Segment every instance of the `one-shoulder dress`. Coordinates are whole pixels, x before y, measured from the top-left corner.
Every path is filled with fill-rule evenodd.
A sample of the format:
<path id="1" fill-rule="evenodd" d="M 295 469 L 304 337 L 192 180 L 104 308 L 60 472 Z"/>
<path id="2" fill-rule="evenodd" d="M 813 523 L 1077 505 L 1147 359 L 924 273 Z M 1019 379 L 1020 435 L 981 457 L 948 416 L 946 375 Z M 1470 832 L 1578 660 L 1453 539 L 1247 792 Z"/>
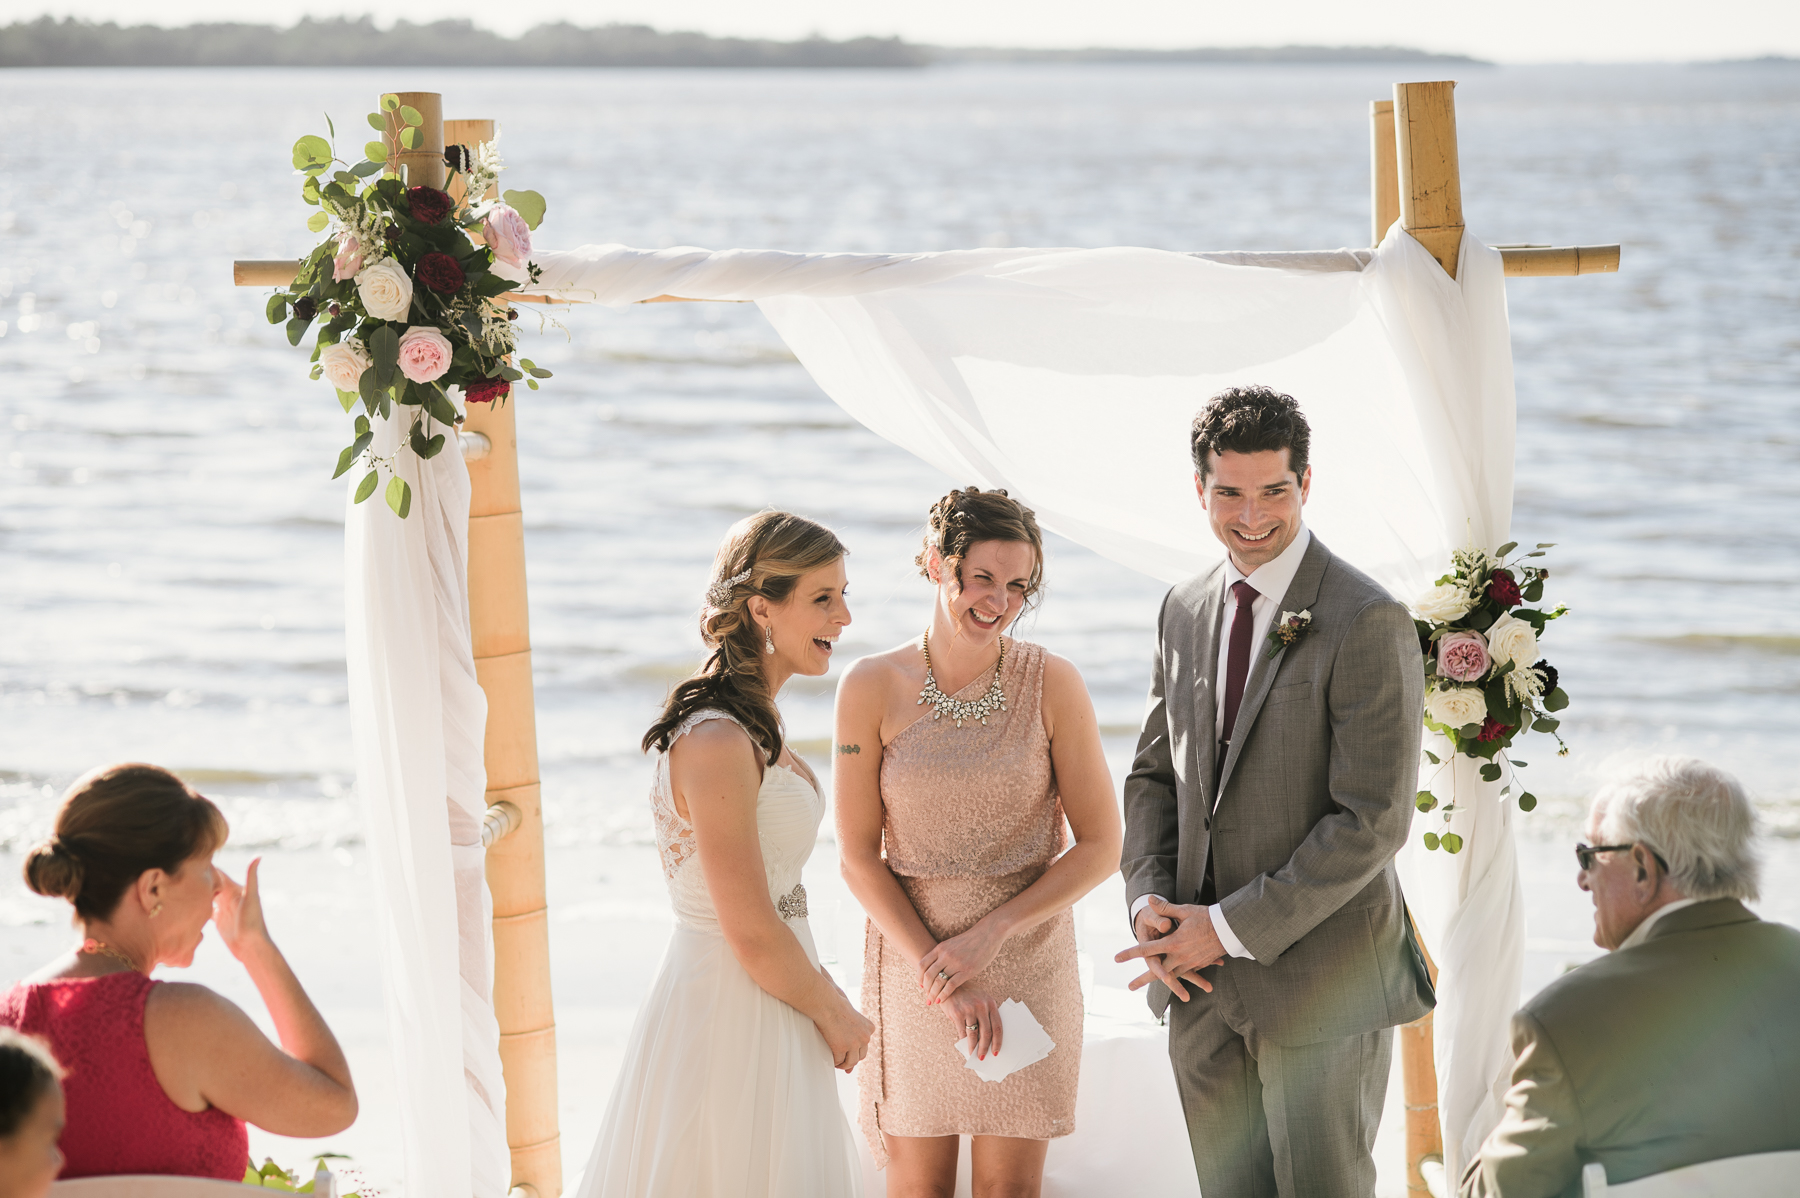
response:
<path id="1" fill-rule="evenodd" d="M 578 1198 L 852 1198 L 861 1193 L 861 1172 L 851 1131 L 839 1101 L 831 1051 L 811 1019 L 759 987 L 730 951 L 705 884 L 693 829 L 675 808 L 666 752 L 656 763 L 652 794 L 657 840 L 677 924 L 657 976 L 640 1009 L 598 1138 L 581 1184 Z M 806 918 L 802 868 L 811 854 L 827 804 L 815 785 L 785 766 L 767 767 L 757 797 L 756 819 L 771 901 L 816 968 L 820 962 Z M 732 717 L 706 709 L 682 722 L 670 744 L 703 721 Z"/>
<path id="2" fill-rule="evenodd" d="M 1002 683 L 1008 708 L 984 724 L 923 715 L 884 746 L 880 777 L 884 857 L 927 928 L 940 941 L 961 933 L 1037 880 L 1069 842 L 1040 707 L 1045 651 L 1037 644 L 1009 640 Z M 877 1164 L 887 1164 L 882 1133 L 918 1138 L 962 1134 L 1050 1140 L 1073 1132 L 1084 1017 L 1072 911 L 1066 911 L 1005 942 L 990 965 L 972 980 L 998 1002 L 1012 998 L 1027 1005 L 1057 1046 L 1048 1056 L 995 1084 L 969 1070 L 955 1044 L 962 1036 L 940 1008 L 925 1005 L 915 966 L 885 940 L 872 921 L 866 927 L 862 1009 L 877 1025 L 868 1056 L 858 1067 L 861 1125 Z M 989 685 L 985 673 L 952 697 L 972 701 Z"/>

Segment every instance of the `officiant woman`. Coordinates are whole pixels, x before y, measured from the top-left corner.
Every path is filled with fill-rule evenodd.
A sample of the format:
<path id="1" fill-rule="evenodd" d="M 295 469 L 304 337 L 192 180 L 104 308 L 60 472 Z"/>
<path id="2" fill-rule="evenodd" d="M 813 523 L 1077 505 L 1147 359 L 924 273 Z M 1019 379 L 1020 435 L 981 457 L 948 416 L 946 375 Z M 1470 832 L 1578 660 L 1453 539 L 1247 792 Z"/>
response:
<path id="1" fill-rule="evenodd" d="M 1084 1025 L 1071 905 L 1118 868 L 1122 828 L 1091 702 L 1079 672 L 1067 661 L 1005 634 L 1041 592 L 1043 541 L 1033 513 L 1002 490 L 951 492 L 934 506 L 917 564 L 936 589 L 927 629 L 920 637 L 853 663 L 837 690 L 835 796 L 843 874 L 868 914 L 862 1003 L 877 1032 L 859 1069 L 862 1127 L 894 1198 L 952 1193 L 961 1134 L 971 1136 L 974 1193 L 1032 1198 L 1039 1193 L 1048 1140 L 1072 1133 Z M 977 1059 L 1001 1052 L 1008 1032 L 998 1007 L 1009 998 L 1024 1004 L 1056 1045 L 1049 1055 L 995 1083 L 977 1077 L 956 1045 L 966 1037 Z"/>

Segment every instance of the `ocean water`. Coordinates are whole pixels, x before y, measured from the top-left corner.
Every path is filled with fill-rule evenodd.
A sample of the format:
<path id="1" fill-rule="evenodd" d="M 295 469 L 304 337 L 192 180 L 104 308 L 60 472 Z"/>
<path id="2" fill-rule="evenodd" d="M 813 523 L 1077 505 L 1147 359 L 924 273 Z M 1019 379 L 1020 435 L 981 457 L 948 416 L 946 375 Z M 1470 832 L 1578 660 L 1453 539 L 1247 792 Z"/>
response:
<path id="1" fill-rule="evenodd" d="M 346 1012 L 366 1010 L 373 951 L 342 929 L 358 900 L 361 854 L 343 675 L 340 484 L 329 479 L 347 419 L 262 312 L 266 291 L 231 287 L 230 259 L 297 255 L 311 243 L 287 148 L 330 116 L 353 147 L 381 90 L 441 90 L 447 115 L 499 119 L 509 185 L 549 198 L 540 246 L 592 243 L 865 251 L 1017 244 L 1292 250 L 1368 243 L 1368 101 L 1392 94 L 1382 67 L 967 67 L 920 72 L 15 71 L 0 73 L 0 851 L 0 973 L 16 978 L 65 936 L 58 913 L 17 884 L 17 853 L 46 831 L 56 792 L 104 760 L 147 758 L 180 769 L 227 805 L 235 851 L 269 853 L 271 882 L 319 952 L 351 962 L 326 985 Z M 1572 608 L 1544 641 L 1570 695 L 1567 760 L 1525 747 L 1544 807 L 1522 822 L 1534 948 L 1528 990 L 1580 952 L 1584 918 L 1564 860 L 1582 795 L 1615 756 L 1653 749 L 1693 752 L 1735 769 L 1756 791 L 1776 841 L 1770 909 L 1800 911 L 1800 789 L 1788 764 L 1800 707 L 1800 206 L 1800 70 L 1661 67 L 1471 68 L 1457 90 L 1466 223 L 1488 243 L 1622 243 L 1619 275 L 1509 282 L 1519 400 L 1517 539 L 1554 542 L 1550 596 Z M 844 661 L 916 633 L 930 597 L 909 563 L 930 502 L 956 484 L 865 431 L 820 394 L 751 305 L 663 304 L 626 310 L 558 309 L 524 349 L 558 377 L 518 401 L 541 755 L 558 924 L 558 1003 L 628 1013 L 641 986 L 598 977 L 608 929 L 661 929 L 654 870 L 639 869 L 651 834 L 638 739 L 667 687 L 701 656 L 693 618 L 719 535 L 739 516 L 773 504 L 831 522 L 851 546 L 853 623 L 839 649 Z M 1052 545 L 1047 602 L 1022 633 L 1071 658 L 1086 674 L 1120 770 L 1143 704 L 1160 586 L 1060 539 Z M 827 767 L 832 678 L 791 686 L 787 718 L 800 749 Z"/>

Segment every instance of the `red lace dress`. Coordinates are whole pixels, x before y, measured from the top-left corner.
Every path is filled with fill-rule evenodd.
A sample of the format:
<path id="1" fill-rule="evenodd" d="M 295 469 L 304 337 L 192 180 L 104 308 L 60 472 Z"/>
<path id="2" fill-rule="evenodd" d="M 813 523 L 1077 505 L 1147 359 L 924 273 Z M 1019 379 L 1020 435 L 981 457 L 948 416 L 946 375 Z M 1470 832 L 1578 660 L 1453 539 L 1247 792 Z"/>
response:
<path id="1" fill-rule="evenodd" d="M 0 1024 L 43 1039 L 68 1073 L 63 1082 L 68 1120 L 59 1145 L 67 1160 L 60 1177 L 135 1174 L 187 1175 L 241 1181 L 249 1158 L 245 1123 L 214 1107 L 197 1113 L 182 1110 L 168 1097 L 152 1070 L 144 1035 L 144 1007 L 155 981 L 130 969 L 100 977 L 17 984 L 0 1002 Z"/>

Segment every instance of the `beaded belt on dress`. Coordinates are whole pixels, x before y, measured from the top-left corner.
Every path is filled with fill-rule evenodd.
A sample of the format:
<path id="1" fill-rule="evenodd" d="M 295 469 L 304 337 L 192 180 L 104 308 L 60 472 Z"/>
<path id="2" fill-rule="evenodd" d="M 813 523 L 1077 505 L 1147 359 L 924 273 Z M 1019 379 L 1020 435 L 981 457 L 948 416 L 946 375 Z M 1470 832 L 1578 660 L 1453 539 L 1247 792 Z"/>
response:
<path id="1" fill-rule="evenodd" d="M 807 897 L 803 884 L 796 884 L 792 891 L 779 897 L 776 903 L 779 916 L 784 920 L 804 919 L 808 916 Z"/>

